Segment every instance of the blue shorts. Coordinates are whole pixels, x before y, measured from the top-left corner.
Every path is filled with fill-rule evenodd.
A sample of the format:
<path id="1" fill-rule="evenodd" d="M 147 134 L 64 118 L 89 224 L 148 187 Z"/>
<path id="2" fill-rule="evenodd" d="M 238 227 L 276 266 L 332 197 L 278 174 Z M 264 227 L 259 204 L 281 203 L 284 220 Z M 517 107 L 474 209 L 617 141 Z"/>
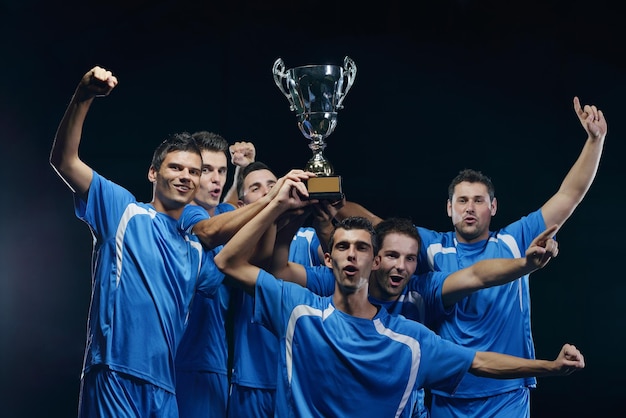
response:
<path id="1" fill-rule="evenodd" d="M 273 417 L 275 406 L 275 389 L 267 389 L 253 388 L 232 384 L 229 399 L 228 414 L 228 418 L 255 417 Z"/>
<path id="2" fill-rule="evenodd" d="M 530 418 L 530 392 L 528 388 L 521 388 L 516 390 L 497 395 L 480 398 L 454 398 L 432 395 L 431 416 L 439 418 L 509 418 L 513 417 L 518 418 Z"/>
<path id="3" fill-rule="evenodd" d="M 182 417 L 226 417 L 228 397 L 228 376 L 225 374 L 195 371 L 191 372 L 181 371 L 176 371 L 176 396 L 179 408 L 179 415 Z"/>
<path id="4" fill-rule="evenodd" d="M 178 418 L 178 409 L 175 395 L 170 392 L 145 381 L 126 374 L 115 372 L 105 367 L 101 367 L 87 372 L 81 382 L 78 418 L 106 417 L 127 418 Z"/>

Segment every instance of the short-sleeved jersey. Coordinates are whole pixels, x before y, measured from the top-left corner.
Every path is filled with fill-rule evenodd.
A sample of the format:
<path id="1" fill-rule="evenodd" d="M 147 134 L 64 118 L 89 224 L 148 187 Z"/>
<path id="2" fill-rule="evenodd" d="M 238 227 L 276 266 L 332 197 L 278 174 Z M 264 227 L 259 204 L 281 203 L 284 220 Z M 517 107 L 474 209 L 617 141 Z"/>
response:
<path id="1" fill-rule="evenodd" d="M 275 389 L 277 380 L 278 343 L 275 335 L 270 332 L 264 327 L 250 322 L 253 314 L 254 297 L 245 292 L 236 290 L 234 294 L 235 327 L 233 371 L 231 379 L 232 383 L 252 388 L 269 389 Z M 313 228 L 300 228 L 295 235 L 290 245 L 289 261 L 307 266 L 321 264 L 318 253 L 319 240 Z"/>
<path id="2" fill-rule="evenodd" d="M 375 305 L 383 306 L 392 315 L 402 315 L 411 320 L 428 325 L 441 318 L 444 313 L 442 298 L 442 290 L 443 282 L 449 274 L 441 272 L 430 272 L 412 276 L 398 298 L 393 301 L 383 301 L 375 298 L 370 295 L 369 300 Z M 305 267 L 306 275 L 306 287 L 314 293 L 323 296 L 329 296 L 333 294 L 335 289 L 335 281 L 332 270 L 325 266 L 311 266 Z"/>
<path id="3" fill-rule="evenodd" d="M 393 301 L 383 301 L 375 298 L 370 295 L 369 299 L 373 304 L 382 306 L 392 315 L 402 315 L 408 319 L 424 324 L 429 324 L 443 315 L 444 311 L 441 292 L 443 282 L 449 274 L 440 272 L 429 272 L 419 276 L 413 275 L 397 299 Z M 331 269 L 324 266 L 306 268 L 307 284 L 308 289 L 319 295 L 328 296 L 333 294 L 335 286 L 335 280 Z M 421 388 L 416 391 L 415 399 L 412 401 L 419 412 L 416 416 L 425 417 L 429 416 L 425 404 L 425 392 Z"/>
<path id="4" fill-rule="evenodd" d="M 176 360 L 176 366 L 178 371 L 198 371 L 211 372 L 228 375 L 228 348 L 226 330 L 226 318 L 231 292 L 230 286 L 221 283 L 218 291 L 213 295 L 208 297 L 198 293 L 193 300 L 185 331 L 178 348 Z M 235 209 L 231 204 L 220 203 L 215 209 L 213 217 Z M 224 246 L 221 245 L 211 250 L 216 255 Z M 217 273 L 223 280 L 224 275 L 216 269 Z"/>
<path id="5" fill-rule="evenodd" d="M 388 417 L 408 417 L 412 411 L 406 405 L 417 388 L 430 387 L 451 393 L 470 366 L 475 354 L 473 350 L 458 346 L 442 339 L 422 325 L 401 316 L 390 315 L 382 306 L 373 320 L 353 317 L 334 308 L 332 296 L 322 297 L 296 284 L 284 282 L 261 270 L 257 279 L 254 320 L 268 327 L 280 340 L 281 374 L 277 390 L 276 417 L 360 417 L 365 416 Z"/>
<path id="6" fill-rule="evenodd" d="M 493 351 L 530 359 L 536 358 L 531 330 L 529 277 L 527 275 L 509 283 L 477 291 L 459 301 L 433 329 L 443 338 L 478 351 Z M 418 263 L 418 269 L 428 269 L 436 271 L 453 272 L 467 267 L 480 260 L 495 258 L 513 258 L 522 257 L 534 238 L 545 230 L 545 223 L 540 209 L 495 232 L 490 232 L 489 239 L 477 243 L 467 244 L 457 242 L 454 232 L 441 233 L 417 227 L 423 242 Z M 499 394 L 523 387 L 535 387 L 536 378 L 496 380 L 467 374 L 456 391 L 455 398 L 475 398 Z M 443 396 L 448 395 L 434 391 Z"/>
<path id="7" fill-rule="evenodd" d="M 301 227 L 294 236 L 289 251 L 289 261 L 306 266 L 314 266 L 322 264 L 322 260 L 320 260 L 318 249 L 320 245 L 319 239 L 314 228 L 310 227 Z"/>
<path id="8" fill-rule="evenodd" d="M 184 230 L 176 219 L 156 211 L 152 205 L 138 202 L 129 191 L 102 177 L 94 171 L 86 202 L 75 195 L 75 214 L 90 227 L 94 240 L 92 263 L 92 298 L 89 312 L 87 342 L 83 373 L 98 365 L 105 365 L 113 370 L 139 378 L 173 393 L 175 389 L 174 363 L 177 347 L 182 336 L 191 300 L 196 289 L 208 295 L 215 293 L 221 281 L 212 259 L 213 254 L 203 250 L 198 238 Z"/>

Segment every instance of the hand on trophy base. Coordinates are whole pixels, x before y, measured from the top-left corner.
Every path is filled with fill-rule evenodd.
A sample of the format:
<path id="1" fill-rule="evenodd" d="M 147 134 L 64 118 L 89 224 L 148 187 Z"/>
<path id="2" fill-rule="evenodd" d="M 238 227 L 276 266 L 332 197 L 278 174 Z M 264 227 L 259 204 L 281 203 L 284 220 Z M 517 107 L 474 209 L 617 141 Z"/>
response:
<path id="1" fill-rule="evenodd" d="M 326 200 L 332 203 L 343 199 L 344 195 L 342 191 L 341 176 L 332 175 L 330 176 L 323 176 L 310 178 L 307 182 L 307 189 L 309 193 L 309 199 Z"/>

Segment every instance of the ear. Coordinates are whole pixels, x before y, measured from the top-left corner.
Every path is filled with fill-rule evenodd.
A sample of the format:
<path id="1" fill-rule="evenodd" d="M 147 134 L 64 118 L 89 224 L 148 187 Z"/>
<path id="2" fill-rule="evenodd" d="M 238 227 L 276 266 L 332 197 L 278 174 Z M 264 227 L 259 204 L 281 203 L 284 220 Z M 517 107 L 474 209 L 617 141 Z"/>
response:
<path id="1" fill-rule="evenodd" d="M 374 258 L 372 266 L 372 271 L 378 270 L 380 268 L 381 260 L 382 259 L 380 255 L 377 254 Z"/>
<path id="2" fill-rule="evenodd" d="M 325 254 L 324 252 L 324 262 L 326 266 L 327 267 L 332 269 L 333 265 L 332 266 L 332 261 L 330 253 L 326 252 Z"/>
<path id="3" fill-rule="evenodd" d="M 152 183 L 155 183 L 157 178 L 157 173 L 156 169 L 152 166 L 150 166 L 147 176 L 149 181 Z"/>
<path id="4" fill-rule="evenodd" d="M 237 207 L 240 208 L 246 205 L 245 204 L 245 203 L 241 200 L 237 200 Z"/>
<path id="5" fill-rule="evenodd" d="M 491 216 L 495 216 L 497 211 L 497 199 L 494 197 L 491 203 Z"/>
<path id="6" fill-rule="evenodd" d="M 452 217 L 452 204 L 450 200 L 448 198 L 446 208 L 448 216 L 448 217 Z"/>

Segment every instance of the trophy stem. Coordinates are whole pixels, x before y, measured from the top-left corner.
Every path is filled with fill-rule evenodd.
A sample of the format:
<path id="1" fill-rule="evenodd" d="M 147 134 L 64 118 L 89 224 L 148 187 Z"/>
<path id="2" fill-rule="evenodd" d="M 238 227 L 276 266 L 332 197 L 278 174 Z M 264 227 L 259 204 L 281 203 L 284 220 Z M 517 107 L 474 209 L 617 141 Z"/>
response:
<path id="1" fill-rule="evenodd" d="M 333 175 L 333 170 L 332 166 L 328 160 L 323 156 L 323 151 L 326 147 L 326 142 L 325 144 L 323 137 L 317 138 L 311 138 L 311 142 L 309 144 L 309 148 L 313 151 L 313 155 L 306 165 L 305 169 L 314 173 L 319 176 L 329 176 Z"/>

